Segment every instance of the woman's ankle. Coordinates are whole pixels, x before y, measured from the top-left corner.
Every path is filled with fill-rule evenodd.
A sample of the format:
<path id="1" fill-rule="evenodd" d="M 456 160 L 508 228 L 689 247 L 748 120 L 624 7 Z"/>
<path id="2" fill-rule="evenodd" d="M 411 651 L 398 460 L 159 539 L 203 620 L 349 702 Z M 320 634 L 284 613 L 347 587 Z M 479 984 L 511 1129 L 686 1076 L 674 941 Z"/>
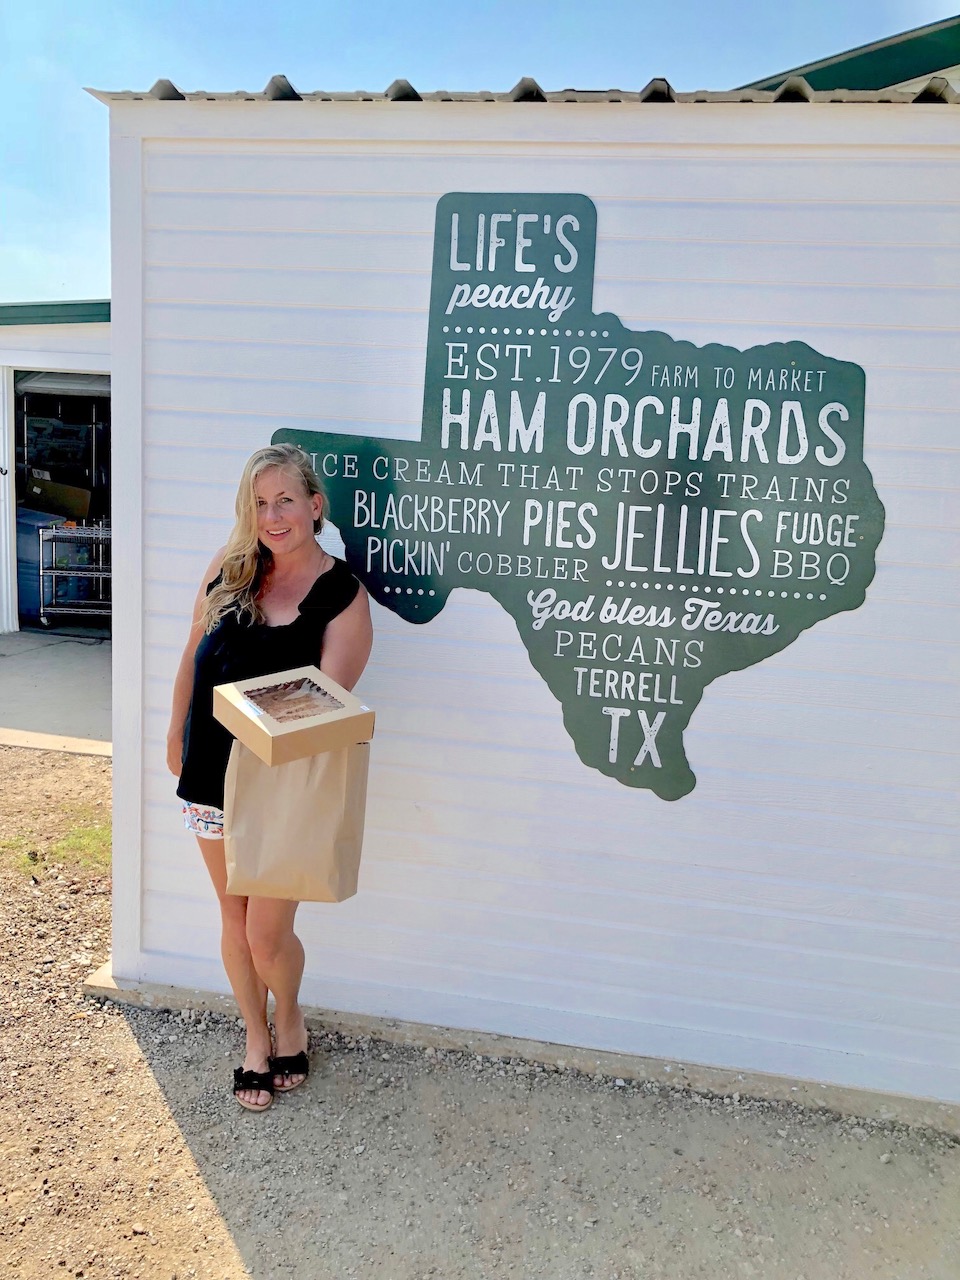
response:
<path id="1" fill-rule="evenodd" d="M 272 1049 L 272 1042 L 269 1027 L 265 1023 L 261 1026 L 246 1026 L 246 1056 L 269 1056 Z"/>
<path id="2" fill-rule="evenodd" d="M 286 1030 L 298 1028 L 304 1021 L 304 1015 L 299 1003 L 295 1001 L 289 1005 L 278 1005 L 274 1011 L 273 1017 L 274 1027 L 281 1027 Z"/>

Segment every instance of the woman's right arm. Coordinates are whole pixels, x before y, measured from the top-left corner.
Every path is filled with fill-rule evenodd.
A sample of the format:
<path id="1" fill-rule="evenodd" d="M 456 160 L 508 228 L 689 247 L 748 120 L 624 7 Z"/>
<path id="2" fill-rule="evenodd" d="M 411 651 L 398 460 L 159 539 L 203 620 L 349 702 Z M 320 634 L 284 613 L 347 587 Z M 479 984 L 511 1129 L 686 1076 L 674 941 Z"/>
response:
<path id="1" fill-rule="evenodd" d="M 205 573 L 195 600 L 190 630 L 174 681 L 171 716 L 167 739 L 167 765 L 171 772 L 179 778 L 182 770 L 183 735 L 193 687 L 195 653 L 203 634 L 201 614 L 208 584 L 213 581 L 220 569 L 225 548 L 221 548 L 211 561 Z"/>

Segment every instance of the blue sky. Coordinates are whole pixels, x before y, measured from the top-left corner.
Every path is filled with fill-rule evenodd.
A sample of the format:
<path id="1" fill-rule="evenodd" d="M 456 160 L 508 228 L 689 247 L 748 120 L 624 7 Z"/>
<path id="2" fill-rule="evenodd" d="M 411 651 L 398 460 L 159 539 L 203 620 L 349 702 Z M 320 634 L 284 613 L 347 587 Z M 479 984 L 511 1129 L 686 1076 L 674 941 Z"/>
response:
<path id="1" fill-rule="evenodd" d="M 161 76 L 186 89 L 261 90 L 271 75 L 282 72 L 300 89 L 383 90 L 394 78 L 408 78 L 418 89 L 507 90 L 526 74 L 545 88 L 641 88 L 654 76 L 665 76 L 677 89 L 727 88 L 949 16 L 956 8 L 922 0 L 809 0 L 784 6 L 765 0 L 494 0 L 375 0 L 336 4 L 323 0 L 230 0 L 36 0 L 33 5 L 0 0 L 0 302 L 109 297 L 108 110 L 83 92 L 83 87 L 146 90 Z"/>

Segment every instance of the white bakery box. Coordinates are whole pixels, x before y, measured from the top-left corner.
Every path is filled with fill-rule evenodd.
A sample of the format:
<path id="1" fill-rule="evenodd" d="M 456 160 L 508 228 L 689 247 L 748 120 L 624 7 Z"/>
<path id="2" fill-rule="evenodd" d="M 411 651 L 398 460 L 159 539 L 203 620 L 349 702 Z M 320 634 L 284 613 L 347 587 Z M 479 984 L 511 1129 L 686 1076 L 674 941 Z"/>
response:
<path id="1" fill-rule="evenodd" d="M 272 766 L 370 740 L 373 736 L 375 719 L 374 711 L 314 666 L 308 665 L 273 674 L 220 685 L 214 688 L 213 712 L 216 719 L 266 764 Z"/>

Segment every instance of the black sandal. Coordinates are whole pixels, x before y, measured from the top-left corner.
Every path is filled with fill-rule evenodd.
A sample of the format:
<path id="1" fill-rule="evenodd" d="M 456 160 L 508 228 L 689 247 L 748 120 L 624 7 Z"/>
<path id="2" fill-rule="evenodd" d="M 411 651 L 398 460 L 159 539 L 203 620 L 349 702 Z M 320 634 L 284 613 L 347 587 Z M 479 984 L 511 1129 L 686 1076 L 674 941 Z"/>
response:
<path id="1" fill-rule="evenodd" d="M 272 1104 L 275 1091 L 273 1070 L 269 1069 L 265 1072 L 257 1072 L 239 1067 L 234 1069 L 234 1079 L 233 1092 L 242 1107 L 255 1112 L 265 1111 Z M 253 1091 L 269 1093 L 270 1097 L 267 1103 L 259 1105 L 245 1101 L 238 1096 L 242 1092 Z"/>
<path id="2" fill-rule="evenodd" d="M 294 1084 L 285 1086 L 274 1086 L 275 1092 L 286 1093 L 300 1087 L 305 1081 L 309 1073 L 309 1061 L 305 1050 L 295 1055 L 268 1058 L 269 1067 L 274 1076 L 278 1075 L 283 1076 L 302 1075 L 303 1079 Z"/>

